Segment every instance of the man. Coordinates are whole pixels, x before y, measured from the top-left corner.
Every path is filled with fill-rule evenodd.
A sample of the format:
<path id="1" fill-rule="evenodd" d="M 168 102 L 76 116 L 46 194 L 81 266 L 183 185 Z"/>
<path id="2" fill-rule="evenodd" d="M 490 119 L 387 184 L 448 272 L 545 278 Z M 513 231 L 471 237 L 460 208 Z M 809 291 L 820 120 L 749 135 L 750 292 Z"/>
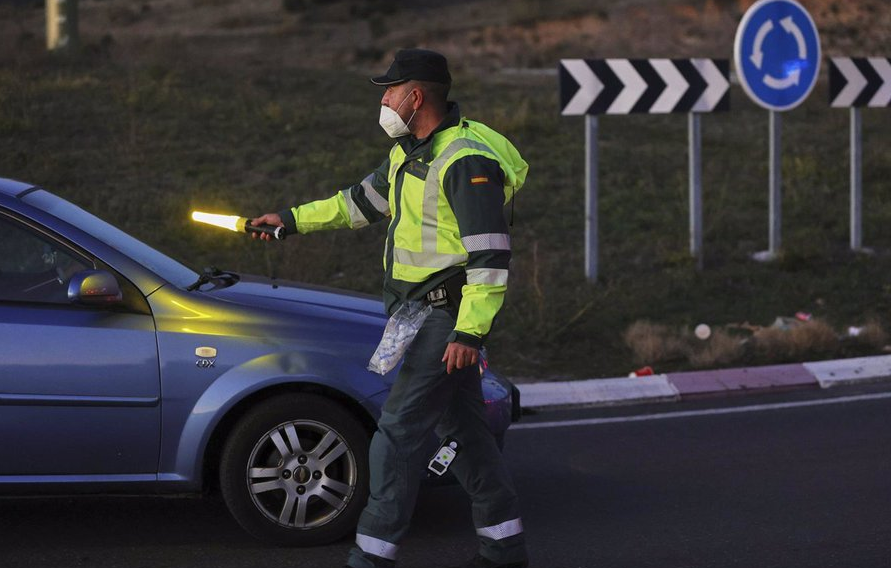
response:
<path id="1" fill-rule="evenodd" d="M 485 419 L 478 366 L 478 353 L 504 300 L 511 246 L 502 208 L 524 182 L 528 166 L 508 140 L 484 125 L 462 118 L 456 104 L 447 100 L 451 79 L 445 57 L 431 50 L 400 49 L 386 74 L 370 81 L 386 88 L 381 101 L 380 125 L 396 142 L 383 164 L 359 183 L 332 197 L 254 219 L 253 224 L 275 224 L 300 233 L 346 227 L 355 229 L 390 218 L 385 256 L 384 301 L 390 315 L 408 300 L 430 303 L 434 308 L 406 352 L 405 359 L 384 407 L 370 446 L 370 497 L 358 523 L 356 545 L 350 552 L 348 568 L 394 567 L 399 542 L 407 531 L 428 456 L 423 449 L 431 431 L 457 444 L 457 454 L 449 468 L 470 495 L 481 549 L 463 568 L 523 568 L 527 566 L 525 543 L 515 491 Z"/>

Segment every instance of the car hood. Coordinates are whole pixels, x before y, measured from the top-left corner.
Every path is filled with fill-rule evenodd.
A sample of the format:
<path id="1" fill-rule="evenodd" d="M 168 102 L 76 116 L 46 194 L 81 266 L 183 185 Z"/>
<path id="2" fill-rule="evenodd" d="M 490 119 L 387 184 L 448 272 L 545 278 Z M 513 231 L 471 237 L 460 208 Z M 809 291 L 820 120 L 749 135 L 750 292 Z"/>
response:
<path id="1" fill-rule="evenodd" d="M 387 320 L 382 300 L 378 297 L 360 293 L 247 274 L 238 274 L 238 281 L 230 286 L 209 290 L 209 294 L 221 300 L 257 305 L 275 309 L 287 303 L 295 303 L 333 309 Z"/>

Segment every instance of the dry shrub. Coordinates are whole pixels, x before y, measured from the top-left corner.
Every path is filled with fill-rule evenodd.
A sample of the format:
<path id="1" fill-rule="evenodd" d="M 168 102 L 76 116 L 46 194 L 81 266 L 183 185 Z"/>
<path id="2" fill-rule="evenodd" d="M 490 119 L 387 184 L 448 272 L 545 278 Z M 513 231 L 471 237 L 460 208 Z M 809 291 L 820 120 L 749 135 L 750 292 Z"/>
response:
<path id="1" fill-rule="evenodd" d="M 787 357 L 788 355 L 788 331 L 775 327 L 766 327 L 755 331 L 752 337 L 752 344 L 756 353 L 763 359 L 770 361 Z"/>
<path id="2" fill-rule="evenodd" d="M 706 340 L 701 342 L 702 346 L 692 351 L 689 356 L 689 360 L 692 365 L 697 368 L 703 368 L 729 364 L 735 361 L 741 357 L 743 353 L 743 347 L 739 339 L 727 333 L 726 331 L 718 329 L 713 331 L 710 337 Z"/>
<path id="3" fill-rule="evenodd" d="M 623 337 L 626 345 L 632 350 L 635 364 L 654 364 L 687 359 L 692 368 L 712 368 L 731 365 L 753 355 L 757 363 L 773 363 L 799 360 L 818 359 L 838 353 L 840 346 L 839 337 L 829 324 L 821 320 L 802 322 L 789 318 L 781 318 L 777 325 L 756 329 L 750 339 L 746 342 L 723 329 L 713 328 L 711 336 L 705 340 L 698 340 L 688 328 L 676 329 L 642 320 L 634 323 L 626 330 Z M 879 349 L 887 343 L 889 336 L 877 322 L 870 322 L 854 340 L 863 345 Z M 746 343 L 750 346 L 752 350 L 746 349 Z"/>
<path id="4" fill-rule="evenodd" d="M 839 341 L 835 332 L 827 323 L 821 320 L 812 320 L 785 329 L 774 327 L 763 328 L 755 332 L 753 336 L 755 350 L 758 355 L 769 361 L 778 360 L 798 359 L 810 355 L 820 355 L 834 352 L 838 349 Z"/>
<path id="5" fill-rule="evenodd" d="M 623 337 L 626 344 L 632 351 L 636 362 L 643 364 L 651 364 L 684 358 L 689 350 L 686 342 L 671 331 L 667 326 L 646 321 L 637 321 L 628 328 Z"/>
<path id="6" fill-rule="evenodd" d="M 796 354 L 814 353 L 819 354 L 835 352 L 839 346 L 839 340 L 837 335 L 831 326 L 823 320 L 812 320 L 800 326 L 794 327 L 790 331 L 792 345 L 794 346 Z"/>
<path id="7" fill-rule="evenodd" d="M 852 338 L 855 343 L 872 349 L 879 350 L 883 348 L 888 342 L 888 334 L 879 322 L 871 321 L 864 326 L 858 336 Z"/>

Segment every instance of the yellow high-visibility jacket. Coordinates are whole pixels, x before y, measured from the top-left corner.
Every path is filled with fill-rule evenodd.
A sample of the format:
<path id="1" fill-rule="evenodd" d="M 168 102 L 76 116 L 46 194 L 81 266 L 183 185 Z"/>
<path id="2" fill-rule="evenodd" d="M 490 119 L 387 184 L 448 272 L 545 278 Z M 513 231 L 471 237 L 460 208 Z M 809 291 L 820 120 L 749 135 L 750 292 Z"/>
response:
<path id="1" fill-rule="evenodd" d="M 505 137 L 484 125 L 461 117 L 457 105 L 451 104 L 446 120 L 423 141 L 410 136 L 399 138 L 382 164 L 362 181 L 328 199 L 313 202 L 282 212 L 282 218 L 289 230 L 303 233 L 334 228 L 361 228 L 390 217 L 384 260 L 384 299 L 390 313 L 403 301 L 423 299 L 426 293 L 463 270 L 466 274 L 455 330 L 451 340 L 475 347 L 481 346 L 503 301 L 507 283 L 510 254 L 510 238 L 502 209 L 525 182 L 528 165 Z"/>

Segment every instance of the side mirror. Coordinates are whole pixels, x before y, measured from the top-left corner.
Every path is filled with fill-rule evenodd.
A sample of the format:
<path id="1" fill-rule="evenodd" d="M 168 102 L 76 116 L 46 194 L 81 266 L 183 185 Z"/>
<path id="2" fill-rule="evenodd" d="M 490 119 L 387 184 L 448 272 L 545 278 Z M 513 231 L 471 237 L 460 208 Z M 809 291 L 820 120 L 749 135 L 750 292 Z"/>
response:
<path id="1" fill-rule="evenodd" d="M 86 270 L 77 273 L 69 280 L 67 298 L 73 303 L 90 306 L 105 306 L 114 305 L 122 302 L 122 293 L 115 277 L 107 271 L 99 270 Z"/>

